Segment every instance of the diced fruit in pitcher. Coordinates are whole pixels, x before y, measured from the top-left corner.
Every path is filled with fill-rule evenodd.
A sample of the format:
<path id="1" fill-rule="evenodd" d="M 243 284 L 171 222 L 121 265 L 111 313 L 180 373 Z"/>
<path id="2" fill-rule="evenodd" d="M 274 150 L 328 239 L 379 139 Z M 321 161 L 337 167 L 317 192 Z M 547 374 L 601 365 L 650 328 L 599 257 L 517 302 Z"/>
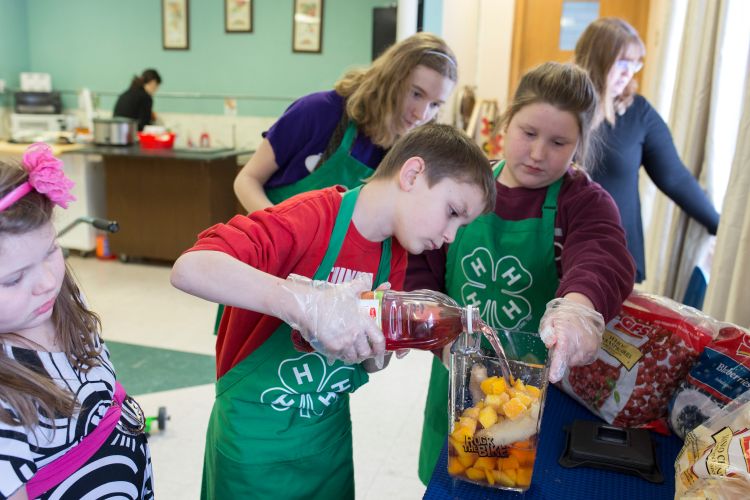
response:
<path id="1" fill-rule="evenodd" d="M 484 398 L 476 402 L 474 406 L 466 409 L 455 423 L 450 438 L 448 473 L 454 476 L 462 476 L 473 481 L 493 486 L 526 489 L 530 484 L 536 452 L 536 437 L 540 407 L 541 390 L 516 378 L 510 387 L 502 377 L 493 376 L 484 379 L 479 387 L 484 394 Z M 475 451 L 487 453 L 478 447 L 489 444 L 496 450 L 502 448 L 506 456 L 480 456 Z"/>

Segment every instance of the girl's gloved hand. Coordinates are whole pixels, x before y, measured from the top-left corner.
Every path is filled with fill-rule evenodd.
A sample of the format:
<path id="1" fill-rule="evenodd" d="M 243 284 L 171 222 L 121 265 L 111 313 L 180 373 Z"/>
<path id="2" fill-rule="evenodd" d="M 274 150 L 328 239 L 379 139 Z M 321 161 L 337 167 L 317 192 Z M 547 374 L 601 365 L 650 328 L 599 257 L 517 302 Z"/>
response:
<path id="1" fill-rule="evenodd" d="M 279 311 L 274 311 L 275 315 L 300 332 L 302 336 L 317 351 L 326 356 L 330 364 L 337 358 L 348 364 L 358 363 L 369 358 L 374 358 L 377 366 L 382 368 L 385 349 L 385 340 L 383 334 L 373 320 L 359 311 L 359 303 L 360 293 L 371 290 L 371 279 L 362 275 L 347 283 L 337 284 L 315 280 L 296 275 L 290 275 L 283 286 L 293 300 L 292 307 L 279 307 Z"/>
<path id="2" fill-rule="evenodd" d="M 584 365 L 593 362 L 596 358 L 597 351 L 600 345 L 605 325 L 602 315 L 592 308 L 569 299 L 563 298 L 555 298 L 547 304 L 545 313 L 540 323 L 540 337 L 550 351 L 551 359 L 549 380 L 554 383 L 559 381 L 568 367 Z"/>

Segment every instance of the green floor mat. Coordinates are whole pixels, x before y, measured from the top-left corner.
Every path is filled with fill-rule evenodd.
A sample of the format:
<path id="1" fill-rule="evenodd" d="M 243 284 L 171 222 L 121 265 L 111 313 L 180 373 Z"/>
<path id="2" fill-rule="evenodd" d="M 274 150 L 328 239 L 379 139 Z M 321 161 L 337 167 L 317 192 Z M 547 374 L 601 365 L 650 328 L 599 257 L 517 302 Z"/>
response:
<path id="1" fill-rule="evenodd" d="M 117 378 L 130 395 L 135 395 L 201 385 L 215 382 L 215 357 L 213 356 L 125 343 L 108 341 L 106 343 L 117 374 Z"/>

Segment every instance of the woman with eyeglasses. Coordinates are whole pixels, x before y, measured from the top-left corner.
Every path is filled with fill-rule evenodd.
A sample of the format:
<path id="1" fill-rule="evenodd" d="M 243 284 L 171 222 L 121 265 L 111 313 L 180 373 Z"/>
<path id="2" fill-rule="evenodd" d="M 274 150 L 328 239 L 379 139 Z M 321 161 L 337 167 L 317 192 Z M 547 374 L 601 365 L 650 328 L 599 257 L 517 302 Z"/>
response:
<path id="1" fill-rule="evenodd" d="M 624 20 L 616 18 L 602 18 L 590 24 L 582 34 L 575 48 L 575 62 L 587 70 L 599 94 L 599 155 L 591 176 L 612 195 L 618 207 L 627 239 L 628 248 L 637 264 L 636 283 L 645 280 L 645 264 L 644 241 L 638 185 L 639 170 L 642 165 L 656 186 L 690 216 L 706 227 L 710 234 L 716 234 L 719 215 L 699 184 L 681 161 L 666 123 L 644 97 L 636 93 L 637 83 L 632 77 L 642 68 L 645 46 L 636 30 Z"/>

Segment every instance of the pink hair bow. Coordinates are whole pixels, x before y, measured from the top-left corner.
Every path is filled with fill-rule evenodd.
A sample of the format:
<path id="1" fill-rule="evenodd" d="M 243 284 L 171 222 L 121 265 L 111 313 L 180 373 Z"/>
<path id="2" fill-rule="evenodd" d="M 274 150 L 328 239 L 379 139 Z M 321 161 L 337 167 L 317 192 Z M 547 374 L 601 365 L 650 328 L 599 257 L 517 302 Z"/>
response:
<path id="1" fill-rule="evenodd" d="M 67 208 L 68 203 L 77 199 L 69 192 L 75 184 L 66 177 L 62 168 L 63 162 L 53 156 L 51 148 L 46 143 L 35 143 L 28 147 L 23 156 L 23 164 L 29 174 L 28 180 L 17 187 L 0 200 L 0 211 L 4 210 L 27 194 L 33 189 L 40 193 L 45 195 L 54 203 L 63 208 Z"/>

